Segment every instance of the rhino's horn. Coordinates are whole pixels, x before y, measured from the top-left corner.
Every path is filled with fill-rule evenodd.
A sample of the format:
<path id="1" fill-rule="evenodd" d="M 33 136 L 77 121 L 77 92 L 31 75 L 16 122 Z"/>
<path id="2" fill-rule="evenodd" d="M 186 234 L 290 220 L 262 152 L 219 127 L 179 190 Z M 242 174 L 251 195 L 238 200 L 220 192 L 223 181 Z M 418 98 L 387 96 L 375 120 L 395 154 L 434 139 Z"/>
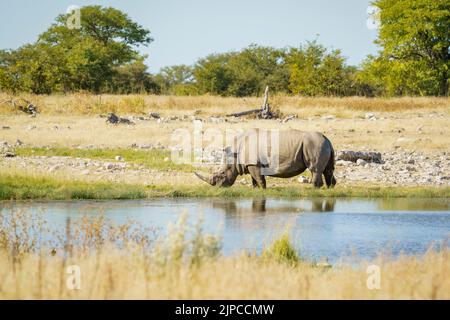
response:
<path id="1" fill-rule="evenodd" d="M 212 185 L 212 184 L 209 179 L 206 178 L 200 174 L 196 172 L 194 172 L 197 177 L 205 182 L 207 182 L 207 183 Z"/>

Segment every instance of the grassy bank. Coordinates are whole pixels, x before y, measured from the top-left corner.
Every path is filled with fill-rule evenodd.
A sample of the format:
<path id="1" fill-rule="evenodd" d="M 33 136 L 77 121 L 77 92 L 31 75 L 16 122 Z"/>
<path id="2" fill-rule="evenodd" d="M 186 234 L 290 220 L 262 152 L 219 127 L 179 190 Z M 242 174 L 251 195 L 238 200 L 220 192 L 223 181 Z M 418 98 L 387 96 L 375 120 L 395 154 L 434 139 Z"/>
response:
<path id="1" fill-rule="evenodd" d="M 80 181 L 67 181 L 60 179 L 54 179 L 42 176 L 20 176 L 16 175 L 0 174 L 0 199 L 4 200 L 13 199 L 19 200 L 32 199 L 64 200 L 73 199 L 137 199 L 146 197 L 147 193 L 144 187 L 136 185 L 119 184 L 95 182 L 95 183 Z"/>
<path id="2" fill-rule="evenodd" d="M 264 196 L 286 198 L 319 197 L 354 197 L 377 198 L 450 198 L 450 187 L 391 187 L 369 186 L 338 186 L 333 189 L 315 189 L 308 185 L 300 187 L 283 187 L 269 188 L 265 190 L 256 189 L 246 186 L 235 186 L 228 188 L 217 188 L 206 185 L 202 186 L 183 185 L 177 186 L 146 186 L 135 184 L 127 184 L 79 181 L 51 178 L 42 176 L 10 175 L 6 173 L 0 173 L 0 199 L 5 200 L 13 199 L 17 200 L 32 199 L 64 200 L 75 199 L 132 199 L 162 197 L 223 197 L 230 198 L 259 197 Z"/>

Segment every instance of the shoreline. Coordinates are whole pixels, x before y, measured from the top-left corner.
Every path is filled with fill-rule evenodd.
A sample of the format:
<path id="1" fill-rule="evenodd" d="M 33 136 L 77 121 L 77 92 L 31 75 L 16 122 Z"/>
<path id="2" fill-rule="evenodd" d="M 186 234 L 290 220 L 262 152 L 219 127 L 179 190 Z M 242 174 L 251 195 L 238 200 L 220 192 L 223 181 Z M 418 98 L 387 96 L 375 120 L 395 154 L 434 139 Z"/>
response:
<path id="1" fill-rule="evenodd" d="M 172 185 L 153 185 L 147 186 L 136 184 L 130 184 L 106 182 L 90 182 L 78 180 L 69 180 L 37 176 L 0 173 L 0 200 L 123 200 L 161 198 L 203 198 L 207 197 L 234 198 L 268 197 L 279 198 L 364 198 L 450 198 L 450 187 L 444 186 L 397 187 L 365 186 L 358 185 L 348 186 L 337 186 L 332 189 L 315 189 L 311 186 L 291 187 L 275 187 L 264 190 L 245 186 L 236 186 L 228 188 L 219 188 L 208 186 Z"/>

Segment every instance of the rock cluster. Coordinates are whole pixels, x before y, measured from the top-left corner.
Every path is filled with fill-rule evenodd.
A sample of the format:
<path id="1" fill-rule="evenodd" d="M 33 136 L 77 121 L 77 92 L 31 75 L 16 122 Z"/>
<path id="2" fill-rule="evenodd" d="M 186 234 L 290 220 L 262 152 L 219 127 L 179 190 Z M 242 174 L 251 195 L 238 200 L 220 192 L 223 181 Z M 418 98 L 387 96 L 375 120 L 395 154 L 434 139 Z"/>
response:
<path id="1" fill-rule="evenodd" d="M 450 186 L 450 152 L 440 152 L 426 153 L 401 151 L 397 150 L 390 152 L 383 152 L 379 158 L 382 159 L 381 163 L 360 158 L 355 161 L 339 160 L 336 163 L 335 175 L 339 184 L 344 183 L 365 183 L 370 184 L 410 186 L 417 185 L 438 185 Z M 68 171 L 75 175 L 94 177 L 114 181 L 152 181 L 158 182 L 161 177 L 169 176 L 171 181 L 185 177 L 191 173 L 166 170 L 159 170 L 146 168 L 142 165 L 127 162 L 120 154 L 116 155 L 115 161 L 105 161 L 94 159 L 63 157 L 34 156 L 26 157 L 14 156 L 14 148 L 6 142 L 0 142 L 0 152 L 2 160 L 0 164 L 0 170 L 4 170 L 10 167 L 18 167 L 28 170 L 52 173 L 60 171 Z M 203 150 L 204 165 L 220 164 L 223 154 L 223 150 Z M 305 176 L 299 176 L 294 178 L 297 183 L 308 183 L 309 179 Z M 134 147 L 151 148 L 168 148 L 161 145 L 138 145 Z M 274 182 L 291 183 L 286 179 L 274 179 Z M 193 150 L 198 153 L 202 150 Z M 167 157 L 164 161 L 170 161 Z"/>
<path id="2" fill-rule="evenodd" d="M 132 121 L 126 118 L 119 117 L 113 113 L 109 113 L 107 117 L 106 123 L 116 124 L 134 124 Z"/>
<path id="3" fill-rule="evenodd" d="M 361 160 L 365 162 L 383 163 L 382 162 L 382 156 L 380 152 L 376 152 L 356 151 L 345 150 L 337 153 L 336 160 L 340 160 L 353 162 L 357 163 L 359 160 L 361 165 L 361 162 L 362 164 Z"/>
<path id="4" fill-rule="evenodd" d="M 9 143 L 5 141 L 5 142 L 0 141 L 0 157 L 15 157 L 16 155 L 14 149 L 14 147 L 8 144 Z"/>
<path id="5" fill-rule="evenodd" d="M 444 152 L 429 154 L 425 154 L 418 152 L 406 152 L 397 151 L 393 152 L 383 152 L 382 157 L 383 161 L 369 161 L 359 158 L 355 162 L 346 160 L 340 160 L 336 161 L 336 169 L 335 174 L 338 179 L 355 182 L 357 181 L 379 183 L 387 185 L 391 184 L 402 185 L 450 185 L 450 153 Z M 381 156 L 376 159 L 381 159 Z"/>

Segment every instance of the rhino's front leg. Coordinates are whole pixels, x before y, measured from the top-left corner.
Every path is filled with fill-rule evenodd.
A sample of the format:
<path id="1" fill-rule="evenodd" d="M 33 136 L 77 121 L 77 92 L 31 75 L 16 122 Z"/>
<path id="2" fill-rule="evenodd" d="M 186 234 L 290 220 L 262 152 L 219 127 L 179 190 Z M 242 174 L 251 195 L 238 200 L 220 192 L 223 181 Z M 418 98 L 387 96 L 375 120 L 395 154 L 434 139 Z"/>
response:
<path id="1" fill-rule="evenodd" d="M 261 171 L 259 167 L 257 166 L 251 165 L 253 166 L 248 166 L 247 168 L 252 178 L 252 182 L 254 187 L 258 186 L 264 189 L 266 188 L 266 181 L 265 177 L 261 175 Z"/>

